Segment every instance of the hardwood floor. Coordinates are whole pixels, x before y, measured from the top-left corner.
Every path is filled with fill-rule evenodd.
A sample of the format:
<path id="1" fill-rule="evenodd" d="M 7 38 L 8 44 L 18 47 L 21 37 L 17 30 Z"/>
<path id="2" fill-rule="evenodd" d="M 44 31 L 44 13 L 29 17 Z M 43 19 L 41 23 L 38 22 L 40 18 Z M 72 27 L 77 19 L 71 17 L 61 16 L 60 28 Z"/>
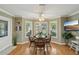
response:
<path id="1" fill-rule="evenodd" d="M 46 55 L 75 55 L 75 51 L 69 48 L 68 46 L 60 45 L 52 43 L 51 44 L 52 47 L 50 48 L 49 46 L 48 51 L 47 53 L 46 51 Z M 34 48 L 32 47 L 29 48 L 29 43 L 24 43 L 26 44 L 18 44 L 16 48 L 11 52 L 10 51 L 9 55 L 34 55 Z M 38 49 L 37 54 L 38 55 L 44 55 L 43 52 L 43 50 Z"/>

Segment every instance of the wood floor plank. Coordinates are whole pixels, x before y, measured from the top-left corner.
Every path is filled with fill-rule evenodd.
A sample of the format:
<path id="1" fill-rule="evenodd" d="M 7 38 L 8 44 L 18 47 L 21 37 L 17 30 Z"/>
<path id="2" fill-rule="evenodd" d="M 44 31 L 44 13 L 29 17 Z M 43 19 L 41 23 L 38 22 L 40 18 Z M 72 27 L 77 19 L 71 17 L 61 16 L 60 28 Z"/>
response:
<path id="1" fill-rule="evenodd" d="M 60 45 L 52 43 L 51 44 L 51 48 L 48 48 L 48 51 L 47 55 L 75 55 L 75 51 L 72 49 L 69 48 L 71 47 L 64 45 Z M 18 44 L 16 48 L 8 54 L 11 55 L 34 55 L 34 52 L 33 54 L 34 50 L 33 49 L 35 48 L 31 47 L 29 49 L 29 43 L 24 43 L 26 44 Z M 40 50 L 42 51 L 38 50 L 38 55 L 43 55 L 42 50 Z"/>

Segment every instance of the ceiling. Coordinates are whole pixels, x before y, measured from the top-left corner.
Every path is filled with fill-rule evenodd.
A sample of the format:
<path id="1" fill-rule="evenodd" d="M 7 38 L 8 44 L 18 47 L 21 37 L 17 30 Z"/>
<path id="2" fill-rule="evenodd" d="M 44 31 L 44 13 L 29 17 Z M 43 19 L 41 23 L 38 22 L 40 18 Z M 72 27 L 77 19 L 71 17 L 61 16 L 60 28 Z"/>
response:
<path id="1" fill-rule="evenodd" d="M 79 4 L 44 4 L 46 5 L 42 4 L 43 5 L 37 4 L 0 4 L 0 8 L 1 8 L 16 16 L 20 16 L 31 19 L 38 19 L 39 18 L 39 14 L 42 12 L 44 18 L 52 19 L 55 18 L 62 16 L 68 16 L 75 12 L 79 11 Z"/>

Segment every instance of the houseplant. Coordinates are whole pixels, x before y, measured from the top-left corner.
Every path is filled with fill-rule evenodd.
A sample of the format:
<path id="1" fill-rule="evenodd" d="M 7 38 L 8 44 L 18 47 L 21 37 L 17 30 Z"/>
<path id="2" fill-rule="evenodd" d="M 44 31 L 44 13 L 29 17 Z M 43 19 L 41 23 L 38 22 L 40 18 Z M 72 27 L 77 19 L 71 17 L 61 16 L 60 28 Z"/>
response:
<path id="1" fill-rule="evenodd" d="M 41 37 L 46 36 L 46 33 L 44 33 L 41 31 L 42 32 L 38 32 L 36 35 L 36 36 Z"/>
<path id="2" fill-rule="evenodd" d="M 17 44 L 17 37 L 15 35 L 13 38 L 13 46 L 16 46 Z"/>
<path id="3" fill-rule="evenodd" d="M 68 31 L 65 31 L 62 35 L 62 36 L 65 40 L 66 43 L 68 43 L 70 39 L 74 37 L 75 36 L 71 35 L 73 34 Z"/>

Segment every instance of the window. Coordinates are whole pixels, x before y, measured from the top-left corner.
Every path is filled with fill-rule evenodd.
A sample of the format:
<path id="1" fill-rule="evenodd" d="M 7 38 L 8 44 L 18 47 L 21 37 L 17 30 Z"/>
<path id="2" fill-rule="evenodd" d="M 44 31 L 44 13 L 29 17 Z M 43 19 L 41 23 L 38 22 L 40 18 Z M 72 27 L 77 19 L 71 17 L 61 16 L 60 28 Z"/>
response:
<path id="1" fill-rule="evenodd" d="M 25 37 L 32 35 L 32 21 L 26 21 L 25 24 Z"/>
<path id="2" fill-rule="evenodd" d="M 48 33 L 48 22 L 35 22 L 34 25 L 34 34 L 36 35 L 41 32 L 42 32 L 42 33 L 45 37 Z"/>
<path id="3" fill-rule="evenodd" d="M 56 20 L 52 20 L 51 22 L 50 20 L 50 31 L 51 37 L 52 35 L 55 39 L 57 36 L 57 21 Z"/>
<path id="4" fill-rule="evenodd" d="M 6 21 L 0 20 L 0 37 L 3 37 L 8 35 L 8 21 Z"/>

